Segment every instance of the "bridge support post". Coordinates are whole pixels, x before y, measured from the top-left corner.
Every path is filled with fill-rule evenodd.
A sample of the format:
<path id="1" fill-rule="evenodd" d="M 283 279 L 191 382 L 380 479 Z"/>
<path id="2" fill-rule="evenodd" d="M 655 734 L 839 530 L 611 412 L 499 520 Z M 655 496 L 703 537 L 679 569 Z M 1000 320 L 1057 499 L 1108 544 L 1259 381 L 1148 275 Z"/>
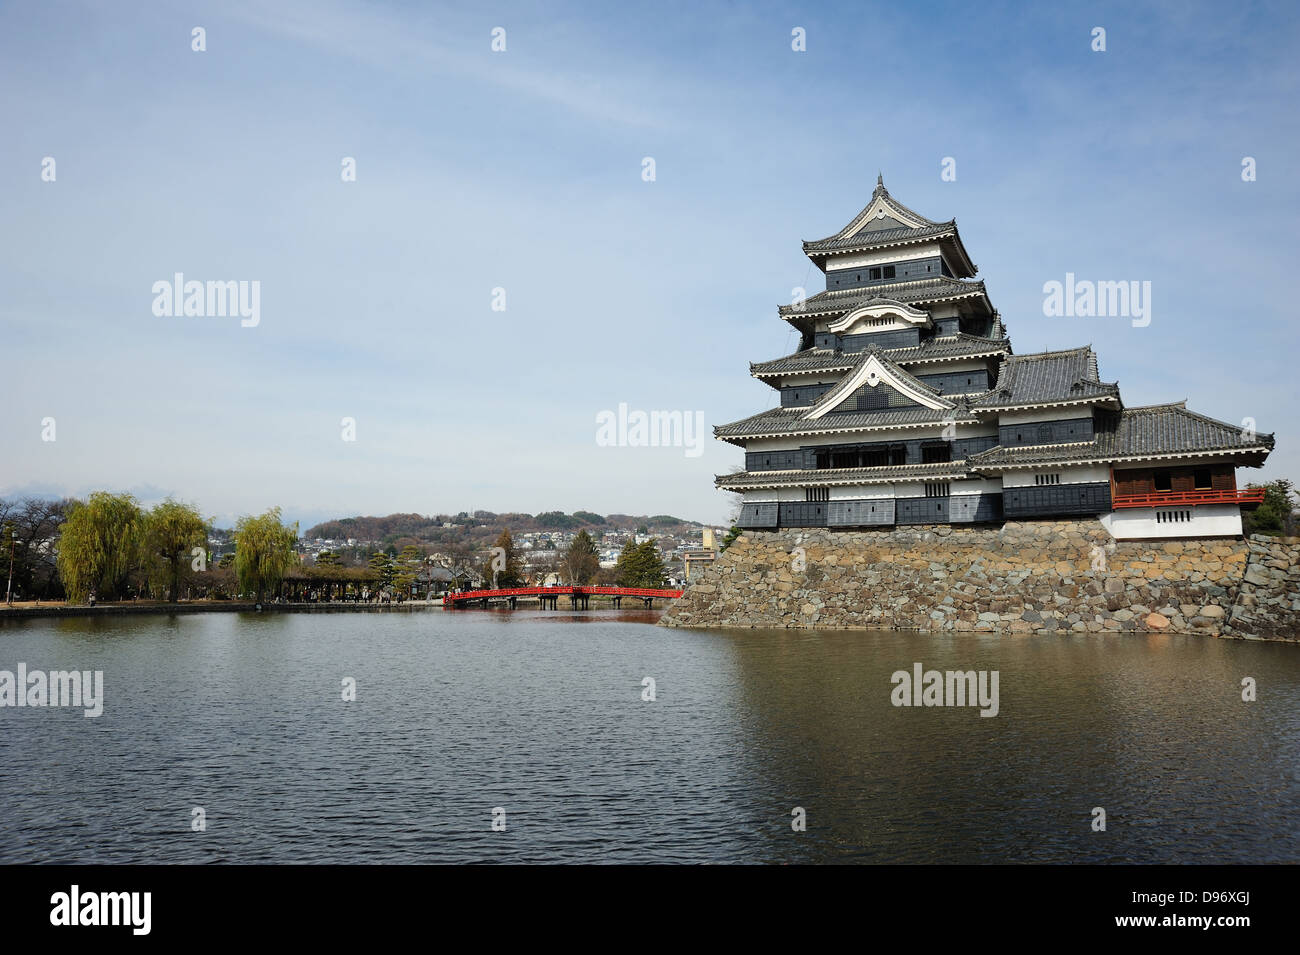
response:
<path id="1" fill-rule="evenodd" d="M 517 597 L 511 596 L 509 599 L 509 606 L 511 610 L 515 610 L 517 603 Z"/>
<path id="2" fill-rule="evenodd" d="M 621 605 L 622 595 L 616 595 L 612 597 L 612 602 L 615 609 L 621 609 Z"/>
<path id="3" fill-rule="evenodd" d="M 652 605 L 652 597 L 644 597 L 644 606 L 646 610 L 651 609 Z"/>

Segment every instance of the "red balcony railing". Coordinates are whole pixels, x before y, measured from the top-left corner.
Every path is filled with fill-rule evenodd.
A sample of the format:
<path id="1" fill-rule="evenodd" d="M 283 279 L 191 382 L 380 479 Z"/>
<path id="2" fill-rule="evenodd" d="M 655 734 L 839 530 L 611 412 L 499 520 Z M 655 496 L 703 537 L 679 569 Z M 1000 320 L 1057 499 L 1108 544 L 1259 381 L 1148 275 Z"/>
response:
<path id="1" fill-rule="evenodd" d="M 1206 490 L 1187 491 L 1161 491 L 1139 494 L 1115 494 L 1112 503 L 1113 508 L 1214 504 L 1257 504 L 1262 502 L 1265 493 L 1264 489 L 1248 490 Z"/>

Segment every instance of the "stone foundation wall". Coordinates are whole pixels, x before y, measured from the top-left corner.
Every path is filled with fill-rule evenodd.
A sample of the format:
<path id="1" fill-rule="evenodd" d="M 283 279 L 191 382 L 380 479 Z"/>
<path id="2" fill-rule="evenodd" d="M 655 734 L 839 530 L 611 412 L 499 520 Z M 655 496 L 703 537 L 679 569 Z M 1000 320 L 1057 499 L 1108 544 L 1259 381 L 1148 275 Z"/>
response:
<path id="1" fill-rule="evenodd" d="M 882 629 L 1021 633 L 1102 632 L 1195 632 L 1234 637 L 1300 640 L 1300 547 L 1295 539 L 1214 539 L 1116 542 L 1098 521 L 1086 520 L 1008 522 L 999 528 L 919 526 L 852 532 L 811 529 L 745 533 L 699 576 L 659 623 L 679 627 Z"/>
<path id="2" fill-rule="evenodd" d="M 1250 552 L 1245 572 L 1229 614 L 1225 636 L 1251 636 L 1262 639 L 1300 640 L 1300 575 L 1300 538 L 1271 538 L 1253 535 L 1248 542 Z"/>

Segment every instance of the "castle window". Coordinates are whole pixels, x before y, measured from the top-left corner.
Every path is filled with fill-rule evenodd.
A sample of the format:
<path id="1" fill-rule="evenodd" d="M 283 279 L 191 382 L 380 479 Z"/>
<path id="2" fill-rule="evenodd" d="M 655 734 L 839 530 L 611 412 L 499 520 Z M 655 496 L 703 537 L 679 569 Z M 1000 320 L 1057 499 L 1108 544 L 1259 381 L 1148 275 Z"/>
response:
<path id="1" fill-rule="evenodd" d="M 829 500 L 829 487 L 821 487 L 819 488 L 805 488 L 805 498 L 806 502 L 824 502 Z"/>
<path id="2" fill-rule="evenodd" d="M 1199 469 L 1194 471 L 1194 488 L 1198 490 L 1205 489 L 1212 489 L 1211 473 L 1209 469 Z"/>
<path id="3" fill-rule="evenodd" d="M 1060 474 L 1035 474 L 1035 484 L 1039 486 L 1056 485 L 1060 485 Z"/>
<path id="4" fill-rule="evenodd" d="M 950 486 L 949 482 L 926 482 L 924 485 L 925 497 L 945 497 L 949 496 L 950 490 Z"/>
<path id="5" fill-rule="evenodd" d="M 1154 475 L 1154 491 L 1172 491 L 1172 483 L 1171 472 L 1167 471 L 1156 471 Z"/>
<path id="6" fill-rule="evenodd" d="M 1052 439 L 1052 430 L 1051 426 L 1047 424 L 1039 425 L 1038 432 L 1038 441 L 1041 443 L 1051 443 Z"/>
<path id="7" fill-rule="evenodd" d="M 881 278 L 881 268 L 870 268 L 869 271 L 869 280 L 875 281 Z"/>
<path id="8" fill-rule="evenodd" d="M 952 461 L 952 447 L 947 441 L 941 444 L 937 443 L 928 445 L 923 445 L 921 449 L 921 463 L 944 463 Z"/>
<path id="9" fill-rule="evenodd" d="M 883 275 L 885 279 L 894 278 L 896 274 L 895 266 L 884 266 Z"/>

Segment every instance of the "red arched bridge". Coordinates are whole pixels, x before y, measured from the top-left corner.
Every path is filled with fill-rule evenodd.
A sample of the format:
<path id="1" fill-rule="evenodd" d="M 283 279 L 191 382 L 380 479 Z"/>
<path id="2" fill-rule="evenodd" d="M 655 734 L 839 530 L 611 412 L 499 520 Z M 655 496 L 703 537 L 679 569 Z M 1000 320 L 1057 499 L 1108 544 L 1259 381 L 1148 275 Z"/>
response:
<path id="1" fill-rule="evenodd" d="M 486 608 L 490 601 L 506 601 L 513 610 L 519 598 L 538 598 L 542 608 L 557 609 L 559 596 L 569 596 L 573 609 L 588 609 L 590 597 L 594 595 L 610 597 L 615 607 L 621 607 L 622 598 L 628 597 L 642 600 L 646 608 L 650 608 L 654 598 L 673 599 L 679 598 L 684 591 L 677 589 L 638 588 L 595 586 L 554 586 L 550 587 L 523 587 L 499 589 L 484 589 L 449 593 L 444 597 L 443 604 L 445 608 L 458 609 L 478 604 Z"/>

